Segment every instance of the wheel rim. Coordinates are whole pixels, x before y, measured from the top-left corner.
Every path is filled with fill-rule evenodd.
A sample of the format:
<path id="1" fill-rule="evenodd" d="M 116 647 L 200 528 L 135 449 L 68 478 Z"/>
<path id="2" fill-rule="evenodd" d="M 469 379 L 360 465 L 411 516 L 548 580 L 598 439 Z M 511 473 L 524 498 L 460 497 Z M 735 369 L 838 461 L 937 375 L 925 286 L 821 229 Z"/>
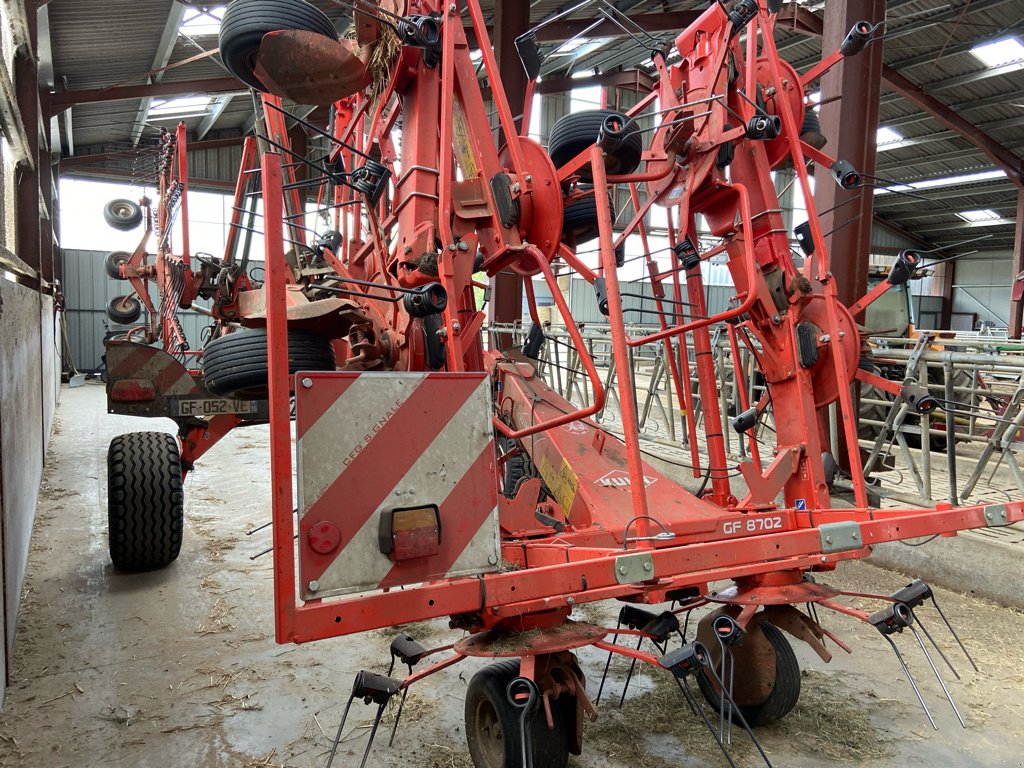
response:
<path id="1" fill-rule="evenodd" d="M 484 765 L 477 768 L 503 768 L 505 752 L 503 732 L 498 714 L 491 702 L 485 698 L 479 702 L 476 708 L 474 720 L 472 725 L 480 751 L 480 756 L 484 761 Z"/>
<path id="2" fill-rule="evenodd" d="M 112 212 L 115 217 L 123 219 L 127 219 L 131 218 L 133 211 L 131 207 L 125 204 L 119 204 L 112 207 Z"/>

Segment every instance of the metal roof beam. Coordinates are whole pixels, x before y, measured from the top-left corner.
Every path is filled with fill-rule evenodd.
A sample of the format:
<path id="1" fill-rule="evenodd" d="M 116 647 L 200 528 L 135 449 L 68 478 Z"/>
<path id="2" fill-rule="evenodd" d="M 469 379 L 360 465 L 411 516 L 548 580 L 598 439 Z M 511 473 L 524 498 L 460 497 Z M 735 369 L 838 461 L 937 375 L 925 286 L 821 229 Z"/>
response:
<path id="1" fill-rule="evenodd" d="M 998 166 L 1007 173 L 1015 184 L 1024 186 L 1024 160 L 977 126 L 956 113 L 947 105 L 928 93 L 889 65 L 882 64 L 882 80 L 886 85 L 916 107 L 929 114 L 938 122 L 976 146 Z M 818 35 L 823 27 L 821 19 L 812 13 L 805 13 L 803 24 L 810 34 Z M 963 6 L 959 5 L 927 18 L 927 25 L 933 25 L 947 16 L 954 17 L 963 10 Z M 976 0 L 970 8 L 977 11 L 1004 4 L 1010 0 Z M 886 39 L 902 36 L 911 31 L 909 23 L 906 30 L 902 29 L 886 33 Z M 820 26 L 815 31 L 815 18 Z"/>
<path id="2" fill-rule="evenodd" d="M 962 221 L 958 223 L 950 222 L 942 222 L 934 223 L 915 228 L 917 232 L 926 233 L 932 232 L 940 235 L 945 232 L 954 231 L 984 229 L 994 229 L 1006 227 L 1015 227 L 1015 220 L 1012 218 L 1003 218 L 995 221 L 973 222 Z"/>
<path id="3" fill-rule="evenodd" d="M 136 173 L 129 170 L 102 167 L 92 168 L 77 167 L 69 170 L 61 175 L 75 177 L 105 179 L 120 181 L 126 180 L 135 183 L 147 183 Z M 234 191 L 236 185 L 235 181 L 214 180 L 189 177 L 189 188 L 204 188 L 227 192 Z"/>
<path id="4" fill-rule="evenodd" d="M 163 69 L 169 64 L 177 39 L 179 29 L 183 22 L 187 6 L 177 2 L 173 3 L 150 69 L 156 72 L 147 79 L 147 83 L 159 83 L 163 77 Z M 131 142 L 133 146 L 137 146 L 143 130 L 146 126 L 152 102 L 152 97 L 144 97 L 141 103 L 131 131 Z"/>
<path id="5" fill-rule="evenodd" d="M 926 84 L 923 89 L 926 93 L 930 93 L 969 84 L 983 80 L 1020 71 L 1021 65 L 1018 61 L 997 67 L 989 67 L 983 70 L 949 78 L 944 80 Z"/>
<path id="6" fill-rule="evenodd" d="M 98 153 L 66 157 L 61 160 L 61 169 L 66 168 L 108 162 L 120 162 L 133 160 L 139 156 L 140 149 L 125 149 Z M 243 136 L 223 139 L 189 142 L 188 147 L 189 152 L 208 150 L 213 150 L 227 147 L 240 146 L 244 140 Z"/>
<path id="7" fill-rule="evenodd" d="M 229 105 L 234 97 L 229 94 L 217 98 L 212 105 L 209 112 L 197 129 L 196 136 L 197 140 L 203 140 Z"/>
<path id="8" fill-rule="evenodd" d="M 977 147 L 1010 176 L 1017 185 L 1024 185 L 1024 159 L 1008 148 L 978 126 L 965 119 L 943 103 L 891 67 L 883 65 L 883 78 L 886 83 L 911 103 L 931 115 L 938 122 L 958 134 Z"/>
<path id="9" fill-rule="evenodd" d="M 1024 91 L 1020 90 L 1008 93 L 1002 93 L 987 97 L 957 103 L 950 105 L 950 109 L 958 112 L 995 105 L 1001 105 L 1018 100 L 1024 100 Z M 895 128 L 920 122 L 930 119 L 930 116 L 919 113 L 884 121 L 885 126 Z M 895 101 L 900 96 L 894 95 L 888 102 Z"/>
<path id="10" fill-rule="evenodd" d="M 74 105 L 128 100 L 151 97 L 181 96 L 199 94 L 236 93 L 245 93 L 249 88 L 233 77 L 223 77 L 142 85 L 113 87 L 72 91 L 53 94 L 51 100 L 55 114 Z"/>

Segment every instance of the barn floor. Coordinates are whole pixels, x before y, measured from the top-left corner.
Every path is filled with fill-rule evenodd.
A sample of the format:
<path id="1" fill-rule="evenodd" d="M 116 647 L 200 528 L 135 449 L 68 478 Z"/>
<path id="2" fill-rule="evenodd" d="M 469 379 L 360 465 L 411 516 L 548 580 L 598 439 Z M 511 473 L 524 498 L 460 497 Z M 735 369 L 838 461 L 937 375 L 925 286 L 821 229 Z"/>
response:
<path id="1" fill-rule="evenodd" d="M 245 533 L 268 520 L 269 494 L 265 427 L 236 432 L 210 454 L 186 485 L 186 539 L 179 561 L 163 572 L 131 576 L 114 573 L 106 555 L 105 458 L 109 438 L 124 431 L 171 428 L 172 424 L 107 416 L 102 386 L 63 390 L 36 523 L 6 705 L 0 717 L 0 765 L 29 768 L 106 767 L 322 766 L 354 674 L 362 668 L 385 672 L 391 630 L 353 639 L 341 638 L 301 647 L 274 644 L 269 556 L 249 559 L 269 546 L 269 532 Z M 825 665 L 800 643 L 796 648 L 804 669 L 801 701 L 790 717 L 759 732 L 775 766 L 867 765 L 902 766 L 1024 766 L 1024 614 L 939 589 L 940 600 L 983 670 L 975 675 L 959 654 L 949 654 L 965 680 L 949 684 L 969 726 L 962 730 L 910 637 L 899 639 L 939 725 L 933 733 L 879 634 L 843 616 L 828 616 L 825 623 L 855 649 Z M 615 708 L 627 665 L 614 663 L 599 722 L 587 726 L 585 754 L 571 765 L 610 768 L 726 765 L 713 743 L 688 711 L 664 674 L 635 677 L 623 710 Z M 468 661 L 413 688 L 394 747 L 379 738 L 369 766 L 469 767 L 462 730 L 463 696 L 476 662 Z M 904 584 L 904 577 L 864 564 L 848 564 L 826 581 L 851 590 L 888 592 Z M 356 765 L 365 742 L 370 710 L 357 703 L 337 766 Z M 442 620 L 408 629 L 431 642 L 455 637 Z M 602 654 L 583 652 L 582 661 L 593 694 L 604 660 Z M 737 732 L 733 751 L 739 765 L 757 765 L 750 743 Z M 615 606 L 582 607 L 583 618 L 609 620 Z"/>

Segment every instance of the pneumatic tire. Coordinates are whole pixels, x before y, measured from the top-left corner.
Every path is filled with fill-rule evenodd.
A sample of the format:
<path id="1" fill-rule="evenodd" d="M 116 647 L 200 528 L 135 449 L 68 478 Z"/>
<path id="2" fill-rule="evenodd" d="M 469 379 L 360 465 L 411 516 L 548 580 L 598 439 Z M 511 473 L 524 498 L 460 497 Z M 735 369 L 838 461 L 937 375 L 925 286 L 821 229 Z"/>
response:
<path id="1" fill-rule="evenodd" d="M 141 317 L 142 311 L 142 303 L 134 296 L 121 296 L 112 298 L 106 305 L 106 315 L 113 323 L 123 325 L 129 325 L 135 322 Z"/>
<path id="2" fill-rule="evenodd" d="M 223 17 L 219 34 L 219 44 L 222 61 L 231 74 L 249 86 L 258 90 L 267 90 L 255 74 L 256 56 L 264 36 L 272 32 L 287 30 L 314 32 L 336 40 L 338 36 L 333 23 L 323 12 L 303 0 L 235 0 L 228 5 Z"/>
<path id="3" fill-rule="evenodd" d="M 121 276 L 120 267 L 128 262 L 131 258 L 131 254 L 125 251 L 116 251 L 107 254 L 104 260 L 104 268 L 107 275 L 113 279 L 126 279 Z"/>
<path id="4" fill-rule="evenodd" d="M 239 331 L 214 339 L 203 349 L 202 368 L 206 389 L 216 395 L 252 399 L 265 399 L 268 395 L 269 374 L 268 370 L 267 336 L 265 328 Z M 332 371 L 336 369 L 334 349 L 330 339 L 314 332 L 298 329 L 288 329 L 289 358 L 289 375 L 301 371 Z"/>
<path id="5" fill-rule="evenodd" d="M 767 621 L 760 621 L 747 632 L 761 632 L 774 652 L 774 680 L 768 695 L 760 701 L 742 701 L 737 692 L 737 707 L 750 727 L 763 726 L 781 719 L 793 709 L 799 699 L 801 680 L 799 665 L 791 645 L 779 629 Z M 711 678 L 705 668 L 696 675 L 698 686 L 705 698 L 714 709 L 718 709 L 720 702 L 718 685 Z M 739 656 L 734 680 L 740 681 L 750 669 L 745 667 L 743 658 Z M 742 645 L 749 640 L 744 636 L 732 650 L 737 656 L 742 653 Z M 726 716 L 738 721 L 732 706 L 727 701 L 725 706 Z M 746 661 L 751 664 L 753 658 Z"/>
<path id="6" fill-rule="evenodd" d="M 141 207 L 133 201 L 125 199 L 116 199 L 106 204 L 103 214 L 104 219 L 109 226 L 120 231 L 129 231 L 137 227 L 143 221 L 143 212 Z"/>
<path id="7" fill-rule="evenodd" d="M 598 210 L 595 197 L 591 196 L 567 205 L 563 207 L 563 221 L 562 234 L 563 240 L 571 237 L 574 243 L 579 244 L 587 242 L 597 237 L 599 232 L 599 221 Z M 614 222 L 615 214 L 611 193 L 608 197 L 612 219 Z"/>
<path id="8" fill-rule="evenodd" d="M 111 560 L 117 569 L 125 571 L 146 571 L 164 567 L 177 558 L 181 549 L 183 530 L 183 498 L 180 456 L 177 442 L 173 435 L 160 432 L 139 432 L 121 435 L 112 439 L 108 452 L 108 541 Z"/>
<path id="9" fill-rule="evenodd" d="M 520 731 L 519 711 L 509 703 L 506 692 L 509 683 L 519 675 L 519 659 L 507 659 L 480 669 L 470 680 L 465 699 L 465 723 L 467 743 L 474 768 L 518 768 L 521 764 L 522 745 Z M 543 705 L 539 706 L 530 724 L 532 741 L 534 768 L 564 768 L 568 765 L 571 731 L 575 724 L 576 699 L 566 696 L 561 696 L 550 701 L 554 728 L 548 728 Z"/>
<path id="10" fill-rule="evenodd" d="M 548 146 L 548 152 L 556 168 L 562 167 L 582 152 L 596 143 L 602 126 L 608 117 L 617 118 L 621 126 L 628 120 L 627 116 L 613 110 L 601 109 L 573 113 L 560 118 L 552 128 Z M 640 165 L 643 149 L 643 138 L 634 124 L 626 133 L 618 147 L 605 157 L 605 170 L 610 175 L 623 175 L 632 173 Z M 592 170 L 588 162 L 578 171 L 580 177 L 586 181 L 592 180 Z"/>

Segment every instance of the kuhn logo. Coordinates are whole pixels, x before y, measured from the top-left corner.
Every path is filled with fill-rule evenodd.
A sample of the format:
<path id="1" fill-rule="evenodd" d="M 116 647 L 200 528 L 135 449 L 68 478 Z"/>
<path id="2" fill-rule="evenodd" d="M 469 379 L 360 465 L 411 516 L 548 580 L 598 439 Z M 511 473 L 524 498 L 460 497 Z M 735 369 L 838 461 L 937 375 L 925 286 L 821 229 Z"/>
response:
<path id="1" fill-rule="evenodd" d="M 606 487 L 628 488 L 631 487 L 631 479 L 627 471 L 615 470 L 608 473 L 595 481 L 595 484 Z M 644 482 L 646 488 L 650 486 L 658 479 L 644 475 Z"/>

